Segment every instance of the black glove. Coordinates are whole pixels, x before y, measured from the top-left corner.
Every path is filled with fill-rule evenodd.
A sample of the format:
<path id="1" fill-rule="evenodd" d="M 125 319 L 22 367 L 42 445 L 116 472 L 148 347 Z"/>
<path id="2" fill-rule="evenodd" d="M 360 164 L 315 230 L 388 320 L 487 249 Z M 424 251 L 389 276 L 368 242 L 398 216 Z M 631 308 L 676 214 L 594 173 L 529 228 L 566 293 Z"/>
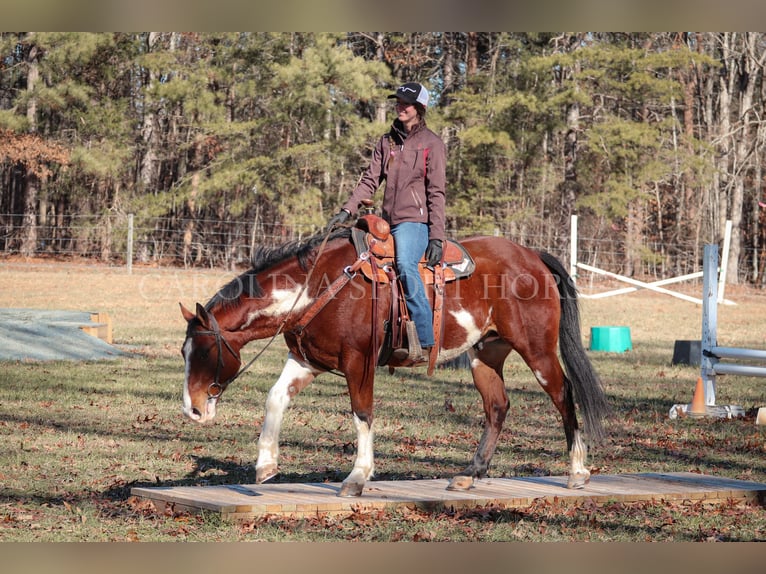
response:
<path id="1" fill-rule="evenodd" d="M 346 209 L 342 209 L 330 219 L 327 225 L 327 229 L 328 231 L 339 225 L 343 224 L 350 218 L 350 214 Z"/>
<path id="2" fill-rule="evenodd" d="M 438 239 L 431 239 L 429 243 L 425 253 L 426 263 L 428 267 L 433 267 L 441 263 L 442 255 L 442 241 Z"/>

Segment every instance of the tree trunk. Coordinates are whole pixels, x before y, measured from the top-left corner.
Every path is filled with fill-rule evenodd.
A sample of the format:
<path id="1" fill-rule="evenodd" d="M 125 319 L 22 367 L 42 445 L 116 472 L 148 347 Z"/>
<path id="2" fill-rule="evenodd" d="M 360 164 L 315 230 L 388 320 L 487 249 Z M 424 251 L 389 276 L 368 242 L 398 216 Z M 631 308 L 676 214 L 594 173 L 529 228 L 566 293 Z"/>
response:
<path id="1" fill-rule="evenodd" d="M 628 208 L 628 214 L 626 224 L 625 267 L 624 274 L 631 278 L 641 271 L 641 249 L 643 242 L 644 221 L 645 215 L 645 205 L 643 199 L 638 199 L 631 202 Z"/>
<path id="2" fill-rule="evenodd" d="M 478 33 L 474 32 L 468 32 L 467 37 L 467 46 L 466 69 L 466 77 L 470 79 L 472 77 L 478 72 Z"/>
<path id="3" fill-rule="evenodd" d="M 751 177 L 757 143 L 753 134 L 753 126 L 756 122 L 755 113 L 753 104 L 754 100 L 755 88 L 761 78 L 766 52 L 758 54 L 757 39 L 761 34 L 746 31 L 742 37 L 742 50 L 737 59 L 739 64 L 736 76 L 738 88 L 738 99 L 737 114 L 738 122 L 736 134 L 732 134 L 734 158 L 734 163 L 731 176 L 734 180 L 730 204 L 732 227 L 736 231 L 732 233 L 729 264 L 730 271 L 727 276 L 732 284 L 739 283 L 740 277 L 738 266 L 741 254 L 744 205 L 745 201 L 745 187 Z"/>
<path id="4" fill-rule="evenodd" d="M 442 36 L 442 51 L 443 55 L 442 66 L 442 76 L 443 82 L 442 95 L 442 105 L 444 102 L 444 98 L 455 89 L 454 68 L 454 54 L 452 36 L 453 34 L 449 32 L 444 32 Z"/>
<path id="5" fill-rule="evenodd" d="M 146 193 L 153 189 L 156 193 L 155 177 L 158 152 L 159 136 L 154 105 L 150 98 L 149 93 L 155 81 L 156 74 L 152 69 L 148 69 L 145 74 L 143 90 L 143 117 L 141 134 L 144 150 L 141 160 L 139 176 L 139 182 L 142 193 Z M 154 52 L 160 33 L 156 32 L 149 32 L 146 44 L 146 53 Z"/>
<path id="6" fill-rule="evenodd" d="M 577 164 L 578 136 L 580 128 L 580 108 L 578 102 L 574 101 L 567 106 L 566 120 L 567 130 L 565 136 L 563 154 L 563 180 L 560 191 L 561 205 L 561 220 L 566 221 L 575 210 L 575 203 L 579 187 L 576 168 Z M 574 92 L 579 91 L 575 85 Z"/>
<path id="7" fill-rule="evenodd" d="M 386 99 L 385 101 L 381 101 L 376 104 L 375 113 L 375 118 L 378 123 L 385 124 L 387 120 L 388 101 Z M 376 35 L 376 59 L 380 62 L 385 63 L 385 54 L 384 43 L 385 35 L 379 31 Z"/>
<path id="8" fill-rule="evenodd" d="M 700 223 L 699 210 L 700 206 L 696 200 L 701 191 L 693 184 L 694 178 L 689 169 L 677 174 L 678 182 L 681 187 L 676 219 L 676 238 L 697 236 Z M 695 120 L 694 116 L 695 104 L 694 98 L 698 88 L 697 81 L 697 74 L 693 63 L 686 68 L 679 71 L 679 78 L 683 91 L 683 114 L 684 146 L 678 148 L 677 153 L 681 153 L 681 148 L 690 158 L 694 154 L 693 148 Z"/>
<path id="9" fill-rule="evenodd" d="M 26 168 L 24 182 L 24 208 L 22 224 L 22 238 L 20 251 L 23 256 L 30 257 L 35 253 L 37 241 L 37 206 L 39 186 L 39 177 L 32 169 Z M 37 97 L 34 92 L 40 77 L 39 66 L 39 58 L 40 54 L 37 46 L 33 44 L 30 48 L 27 58 L 27 84 L 26 88 L 30 95 L 27 105 L 26 114 L 29 126 L 29 132 L 34 135 L 37 131 Z"/>
<path id="10" fill-rule="evenodd" d="M 728 216 L 728 189 L 730 184 L 731 160 L 731 96 L 734 85 L 734 73 L 732 69 L 731 48 L 731 33 L 722 33 L 719 37 L 721 48 L 721 55 L 722 71 L 719 77 L 719 104 L 718 108 L 719 126 L 718 138 L 720 149 L 718 165 L 716 171 L 720 178 L 716 191 L 718 195 L 717 222 L 714 230 L 716 237 L 720 237 L 725 227 L 725 222 Z M 727 276 L 730 281 L 736 282 L 736 273 L 732 271 Z M 734 228 L 735 234 L 739 233 L 738 228 Z"/>

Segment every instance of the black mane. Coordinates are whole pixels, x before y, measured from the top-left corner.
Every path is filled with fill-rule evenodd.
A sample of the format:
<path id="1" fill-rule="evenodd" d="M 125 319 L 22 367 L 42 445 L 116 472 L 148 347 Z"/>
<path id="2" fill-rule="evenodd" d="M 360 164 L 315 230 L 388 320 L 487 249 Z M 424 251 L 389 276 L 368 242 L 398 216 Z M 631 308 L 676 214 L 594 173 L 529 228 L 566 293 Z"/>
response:
<path id="1" fill-rule="evenodd" d="M 242 295 L 253 298 L 263 297 L 264 292 L 257 280 L 257 274 L 293 257 L 297 257 L 299 265 L 304 271 L 308 271 L 308 261 L 312 252 L 327 236 L 327 232 L 321 232 L 307 239 L 292 241 L 277 246 L 260 246 L 256 247 L 251 257 L 251 269 L 240 275 L 221 288 L 211 299 L 205 307 L 209 310 L 219 304 L 224 305 L 233 303 Z M 330 233 L 328 241 L 338 238 L 350 238 L 350 228 L 341 228 Z"/>

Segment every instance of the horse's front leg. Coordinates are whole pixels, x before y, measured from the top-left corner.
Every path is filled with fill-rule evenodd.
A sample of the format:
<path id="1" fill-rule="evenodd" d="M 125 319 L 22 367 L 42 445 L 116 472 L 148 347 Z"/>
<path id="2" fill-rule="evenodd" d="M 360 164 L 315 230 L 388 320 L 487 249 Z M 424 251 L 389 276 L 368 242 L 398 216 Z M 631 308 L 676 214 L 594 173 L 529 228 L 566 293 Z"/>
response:
<path id="1" fill-rule="evenodd" d="M 338 495 L 344 497 L 361 496 L 366 482 L 374 473 L 374 437 L 372 428 L 373 420 L 373 400 L 374 368 L 368 373 L 358 373 L 354 370 L 346 371 L 346 377 L 351 400 L 354 424 L 357 432 L 357 451 L 354 466 L 351 472 L 344 480 Z M 355 364 L 363 363 L 362 359 Z"/>
<path id="2" fill-rule="evenodd" d="M 357 431 L 357 453 L 353 469 L 343 482 L 340 490 L 338 496 L 344 497 L 361 496 L 365 485 L 366 481 L 372 477 L 374 473 L 374 454 L 372 425 L 367 420 L 363 420 L 354 412 L 354 424 Z"/>
<path id="3" fill-rule="evenodd" d="M 284 414 L 292 398 L 313 381 L 315 377 L 319 372 L 304 361 L 296 357 L 292 353 L 288 353 L 288 357 L 280 376 L 269 392 L 266 400 L 264 420 L 258 442 L 258 453 L 256 465 L 256 483 L 260 484 L 274 477 L 278 472 L 279 436 Z"/>

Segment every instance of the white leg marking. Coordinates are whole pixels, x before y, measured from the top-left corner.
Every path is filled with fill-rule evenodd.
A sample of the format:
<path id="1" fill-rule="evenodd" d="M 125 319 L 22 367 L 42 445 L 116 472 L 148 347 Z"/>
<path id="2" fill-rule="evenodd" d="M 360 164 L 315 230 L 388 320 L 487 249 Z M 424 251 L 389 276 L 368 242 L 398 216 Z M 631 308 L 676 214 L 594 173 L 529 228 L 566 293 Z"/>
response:
<path id="1" fill-rule="evenodd" d="M 256 468 L 277 464 L 279 451 L 279 435 L 284 413 L 290 402 L 291 392 L 296 392 L 292 385 L 295 381 L 315 376 L 318 372 L 303 361 L 296 358 L 292 353 L 288 353 L 288 357 L 280 376 L 269 392 L 266 400 L 264 421 L 258 441 L 258 453 Z"/>
<path id="2" fill-rule="evenodd" d="M 576 430 L 574 436 L 572 447 L 570 454 L 571 460 L 571 468 L 570 472 L 572 475 L 583 474 L 588 475 L 590 474 L 585 465 L 587 457 L 587 447 L 583 439 L 580 430 Z"/>
<path id="3" fill-rule="evenodd" d="M 357 432 L 357 454 L 354 466 L 351 472 L 343 481 L 339 495 L 342 496 L 361 496 L 366 481 L 374 475 L 374 463 L 373 432 L 369 424 L 361 420 L 354 413 L 354 422 Z"/>
<path id="4" fill-rule="evenodd" d="M 353 471 L 360 471 L 364 481 L 372 477 L 374 473 L 374 434 L 372 428 L 368 423 L 361 420 L 354 413 L 354 424 L 357 431 L 357 453 Z"/>
<path id="5" fill-rule="evenodd" d="M 546 387 L 548 385 L 548 381 L 543 377 L 542 373 L 538 370 L 537 370 L 533 372 L 535 373 L 534 374 L 539 383 L 542 387 Z"/>

